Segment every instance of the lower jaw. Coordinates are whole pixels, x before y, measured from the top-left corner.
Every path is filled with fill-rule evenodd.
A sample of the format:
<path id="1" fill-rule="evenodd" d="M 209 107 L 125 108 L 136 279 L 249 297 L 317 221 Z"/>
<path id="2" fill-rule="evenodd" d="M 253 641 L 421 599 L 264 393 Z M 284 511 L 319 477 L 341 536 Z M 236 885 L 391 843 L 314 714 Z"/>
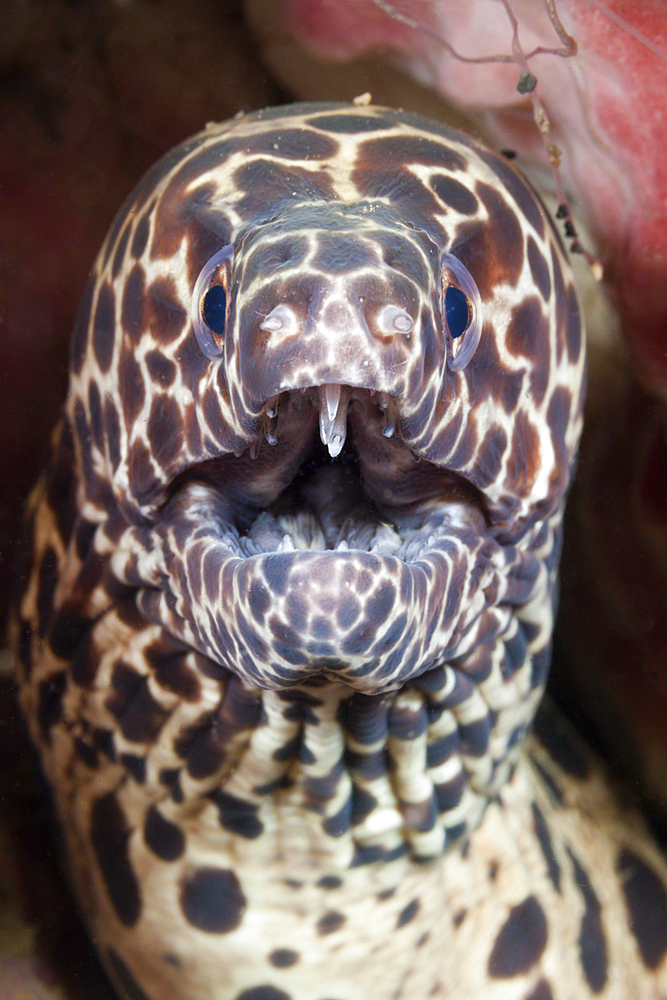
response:
<path id="1" fill-rule="evenodd" d="M 479 640 L 480 628 L 485 638 L 504 629 L 511 616 L 510 607 L 489 607 L 502 588 L 514 602 L 528 596 L 538 568 L 529 553 L 515 553 L 515 561 L 524 564 L 515 584 L 503 577 L 512 574 L 502 548 L 479 529 L 479 512 L 458 503 L 441 504 L 401 532 L 363 510 L 348 510 L 342 520 L 325 523 L 309 508 L 260 512 L 243 535 L 229 519 L 220 493 L 209 486 L 194 483 L 182 489 L 143 548 L 161 551 L 164 562 L 155 579 L 158 586 L 142 589 L 138 601 L 147 618 L 183 634 L 185 621 L 195 633 L 195 646 L 253 686 L 270 689 L 292 687 L 322 673 L 369 695 L 387 692 L 454 657 L 466 656 Z"/>

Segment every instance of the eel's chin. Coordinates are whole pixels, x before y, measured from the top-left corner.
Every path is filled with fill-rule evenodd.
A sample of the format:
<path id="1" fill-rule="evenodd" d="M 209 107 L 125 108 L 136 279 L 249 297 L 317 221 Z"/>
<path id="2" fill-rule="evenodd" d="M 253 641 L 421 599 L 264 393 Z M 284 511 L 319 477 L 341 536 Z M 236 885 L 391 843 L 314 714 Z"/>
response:
<path id="1" fill-rule="evenodd" d="M 482 498 L 463 479 L 414 455 L 400 438 L 400 425 L 387 434 L 387 404 L 366 390 L 349 390 L 342 432 L 333 448 L 314 403 L 321 401 L 322 389 L 290 393 L 282 400 L 271 442 L 258 440 L 240 454 L 223 456 L 191 471 L 177 483 L 161 514 L 158 544 L 153 537 L 145 547 L 161 553 L 162 566 L 151 556 L 157 587 L 140 600 L 147 618 L 165 625 L 250 685 L 266 689 L 289 688 L 321 675 L 369 695 L 383 693 L 491 642 L 510 627 L 514 607 L 531 599 L 541 567 L 531 553 L 499 544 L 490 536 Z"/>

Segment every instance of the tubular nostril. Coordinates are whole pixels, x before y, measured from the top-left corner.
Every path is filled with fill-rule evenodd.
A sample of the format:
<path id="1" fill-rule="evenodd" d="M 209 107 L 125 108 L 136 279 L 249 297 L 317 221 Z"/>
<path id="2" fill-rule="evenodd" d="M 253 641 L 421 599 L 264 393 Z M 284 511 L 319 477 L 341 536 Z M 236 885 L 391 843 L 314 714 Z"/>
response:
<path id="1" fill-rule="evenodd" d="M 378 313 L 376 319 L 377 328 L 380 333 L 386 336 L 398 334 L 408 337 L 414 328 L 414 320 L 406 310 L 393 305 L 385 305 Z"/>
<path id="2" fill-rule="evenodd" d="M 299 323 L 297 317 L 291 308 L 284 304 L 279 304 L 268 314 L 260 325 L 260 329 L 270 333 L 281 333 L 289 337 L 299 331 Z"/>

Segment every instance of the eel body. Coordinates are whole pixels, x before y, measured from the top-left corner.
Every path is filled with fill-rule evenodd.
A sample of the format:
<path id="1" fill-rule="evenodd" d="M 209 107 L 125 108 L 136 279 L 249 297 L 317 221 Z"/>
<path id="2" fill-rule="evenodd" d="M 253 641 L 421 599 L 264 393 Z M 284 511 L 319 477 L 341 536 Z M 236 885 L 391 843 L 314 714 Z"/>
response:
<path id="1" fill-rule="evenodd" d="M 579 303 L 567 258 L 545 208 L 511 164 L 464 134 L 420 117 L 379 107 L 297 105 L 259 112 L 209 127 L 168 154 L 141 182 L 119 213 L 95 264 L 74 331 L 69 394 L 48 470 L 31 499 L 32 547 L 13 633 L 22 707 L 53 793 L 74 887 L 105 966 L 125 1000 L 388 1000 L 392 998 L 649 998 L 665 990 L 665 866 L 637 820 L 615 806 L 601 773 L 557 718 L 545 711 L 529 736 L 548 671 L 563 506 L 581 430 L 585 353 Z"/>

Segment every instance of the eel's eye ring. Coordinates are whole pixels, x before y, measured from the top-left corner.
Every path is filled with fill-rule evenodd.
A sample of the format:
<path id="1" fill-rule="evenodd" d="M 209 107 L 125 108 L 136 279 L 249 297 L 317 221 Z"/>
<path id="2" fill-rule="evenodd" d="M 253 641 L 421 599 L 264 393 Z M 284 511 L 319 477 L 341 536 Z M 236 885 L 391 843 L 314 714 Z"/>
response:
<path id="1" fill-rule="evenodd" d="M 468 269 L 452 253 L 444 253 L 442 257 L 442 316 L 447 338 L 447 358 L 450 371 L 457 373 L 463 370 L 470 361 L 475 352 L 480 340 L 482 328 L 482 303 L 478 288 Z"/>
<path id="2" fill-rule="evenodd" d="M 226 245 L 209 259 L 202 269 L 195 284 L 191 302 L 191 318 L 196 338 L 202 353 L 211 360 L 218 358 L 224 351 L 224 335 L 227 321 L 230 262 L 234 251 L 233 245 Z"/>

